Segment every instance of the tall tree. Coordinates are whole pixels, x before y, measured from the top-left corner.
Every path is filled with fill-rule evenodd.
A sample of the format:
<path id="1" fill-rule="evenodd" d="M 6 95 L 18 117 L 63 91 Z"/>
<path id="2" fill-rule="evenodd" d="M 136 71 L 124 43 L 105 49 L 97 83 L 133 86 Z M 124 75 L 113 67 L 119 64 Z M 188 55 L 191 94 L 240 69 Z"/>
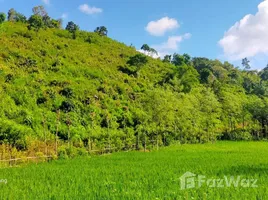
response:
<path id="1" fill-rule="evenodd" d="M 267 81 L 268 79 L 268 63 L 267 66 L 259 73 L 261 78 L 263 81 Z"/>
<path id="2" fill-rule="evenodd" d="M 171 63 L 172 57 L 172 55 L 165 55 L 163 61 L 163 62 L 170 63 Z"/>
<path id="3" fill-rule="evenodd" d="M 15 20 L 16 22 L 20 22 L 25 23 L 27 22 L 27 20 L 26 16 L 20 13 L 16 13 Z"/>
<path id="4" fill-rule="evenodd" d="M 20 13 L 19 13 L 12 8 L 12 10 L 11 8 L 8 12 L 8 21 L 13 22 L 19 22 L 26 23 L 27 21 L 27 20 L 26 16 Z"/>
<path id="5" fill-rule="evenodd" d="M 107 36 L 108 35 L 108 31 L 106 27 L 104 26 L 99 26 L 101 27 L 97 27 L 94 31 L 94 32 L 99 34 L 101 36 Z"/>
<path id="6" fill-rule="evenodd" d="M 144 44 L 141 48 L 141 51 L 142 49 L 145 53 L 146 52 L 151 56 L 158 55 L 158 53 L 155 49 L 150 47 L 148 44 Z"/>
<path id="7" fill-rule="evenodd" d="M 181 66 L 184 62 L 185 64 L 185 61 L 184 56 L 180 55 L 175 53 L 173 56 L 172 63 L 173 64 L 177 66 Z"/>
<path id="8" fill-rule="evenodd" d="M 151 56 L 155 56 L 154 55 L 158 56 L 158 52 L 153 48 L 150 48 L 150 50 Z"/>
<path id="9" fill-rule="evenodd" d="M 245 58 L 243 59 L 242 60 L 242 65 L 244 68 L 244 70 L 249 70 L 251 68 L 249 63 L 251 62 L 246 58 Z"/>
<path id="10" fill-rule="evenodd" d="M 188 54 L 183 54 L 185 64 L 190 65 L 191 65 L 191 56 Z"/>
<path id="11" fill-rule="evenodd" d="M 45 9 L 44 6 L 37 6 L 33 8 L 32 11 L 34 15 L 38 15 L 42 17 L 49 15 L 48 14 Z"/>
<path id="12" fill-rule="evenodd" d="M 148 52 L 149 52 L 151 48 L 150 48 L 148 44 L 143 44 L 141 48 L 141 50 Z"/>
<path id="13" fill-rule="evenodd" d="M 72 32 L 73 38 L 74 39 L 76 39 L 76 35 L 78 30 L 79 30 L 79 26 L 74 23 L 75 22 L 70 21 L 70 23 L 69 21 L 66 27 L 66 30 L 70 32 L 71 34 Z"/>
<path id="14" fill-rule="evenodd" d="M 28 23 L 29 21 L 28 29 L 31 30 L 39 31 L 40 29 L 44 27 L 44 23 L 42 17 L 38 15 L 33 15 L 29 18 Z"/>
<path id="15" fill-rule="evenodd" d="M 6 19 L 6 14 L 4 13 L 0 13 L 0 24 L 4 22 Z"/>
<path id="16" fill-rule="evenodd" d="M 14 22 L 16 18 L 16 13 L 18 12 L 14 11 L 16 10 L 12 8 L 12 10 L 11 8 L 8 12 L 8 21 Z"/>

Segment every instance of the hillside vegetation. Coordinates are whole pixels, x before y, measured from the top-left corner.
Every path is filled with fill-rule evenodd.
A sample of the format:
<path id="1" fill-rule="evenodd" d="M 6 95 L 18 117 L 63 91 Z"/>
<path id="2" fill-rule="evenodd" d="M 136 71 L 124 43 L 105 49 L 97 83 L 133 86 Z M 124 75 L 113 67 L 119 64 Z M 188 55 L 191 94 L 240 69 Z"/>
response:
<path id="1" fill-rule="evenodd" d="M 106 37 L 107 30 L 99 34 L 103 27 L 98 27 L 95 32 L 79 31 L 79 27 L 69 22 L 68 31 L 60 28 L 57 20 L 51 20 L 48 26 L 44 24 L 44 15 L 39 25 L 35 25 L 41 14 L 36 12 L 29 20 L 10 20 L 0 24 L 0 141 L 2 152 L 19 150 L 26 151 L 30 154 L 36 152 L 51 154 L 55 153 L 66 156 L 77 150 L 82 154 L 86 150 L 103 150 L 107 148 L 117 150 L 150 148 L 177 143 L 201 143 L 223 139 L 240 140 L 262 139 L 267 138 L 268 108 L 267 87 L 268 67 L 259 72 L 249 70 L 249 60 L 243 59 L 244 69 L 239 69 L 227 62 L 202 58 L 191 58 L 188 54 L 167 56 L 162 60 L 149 57 L 137 52 L 135 48 L 130 47 Z M 55 25 L 51 26 L 52 21 Z"/>

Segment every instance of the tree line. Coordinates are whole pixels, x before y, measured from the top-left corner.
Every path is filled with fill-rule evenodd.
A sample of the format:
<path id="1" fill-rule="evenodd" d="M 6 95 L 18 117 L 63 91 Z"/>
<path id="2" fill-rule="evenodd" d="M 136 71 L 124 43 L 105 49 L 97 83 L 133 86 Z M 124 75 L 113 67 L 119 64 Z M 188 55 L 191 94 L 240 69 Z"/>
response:
<path id="1" fill-rule="evenodd" d="M 62 25 L 63 23 L 62 19 L 53 19 L 49 16 L 47 12 L 43 6 L 35 6 L 32 10 L 32 14 L 29 18 L 29 19 L 24 15 L 18 12 L 14 9 L 13 8 L 8 11 L 8 16 L 6 16 L 6 14 L 2 12 L 0 14 L 0 24 L 4 22 L 6 19 L 10 22 L 16 22 L 27 23 L 28 25 L 28 29 L 31 30 L 38 31 L 43 28 L 53 28 L 62 29 Z M 65 29 L 72 33 L 74 39 L 76 38 L 76 34 L 79 30 L 79 26 L 72 21 L 69 21 Z M 107 28 L 104 26 L 99 26 L 101 27 L 97 27 L 94 31 L 95 32 L 102 36 L 107 36 L 108 32 Z"/>

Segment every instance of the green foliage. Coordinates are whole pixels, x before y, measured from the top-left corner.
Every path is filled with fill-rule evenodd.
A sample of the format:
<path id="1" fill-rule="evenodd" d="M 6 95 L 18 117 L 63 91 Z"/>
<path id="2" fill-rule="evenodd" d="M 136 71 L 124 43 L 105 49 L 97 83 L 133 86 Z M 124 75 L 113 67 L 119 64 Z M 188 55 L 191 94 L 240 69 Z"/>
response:
<path id="1" fill-rule="evenodd" d="M 79 26 L 75 24 L 75 23 L 71 21 L 70 23 L 69 21 L 66 27 L 66 30 L 70 32 L 71 34 L 72 32 L 73 38 L 74 39 L 76 39 L 76 35 L 78 30 L 79 30 Z"/>
<path id="2" fill-rule="evenodd" d="M 11 8 L 8 12 L 8 21 L 13 22 L 17 22 L 26 23 L 27 21 L 26 15 L 25 17 L 23 14 L 19 13 L 12 8 L 12 10 Z"/>
<path id="3" fill-rule="evenodd" d="M 150 45 L 145 44 L 141 47 L 141 51 L 142 50 L 146 52 L 150 54 L 149 55 L 153 56 L 154 55 L 158 55 L 158 52 L 154 49 L 150 47 L 148 46 Z"/>
<path id="4" fill-rule="evenodd" d="M 4 13 L 0 13 L 0 24 L 2 24 L 6 19 L 6 14 Z"/>
<path id="5" fill-rule="evenodd" d="M 16 13 L 17 13 L 13 8 L 9 10 L 8 13 L 8 21 L 15 22 L 16 20 Z"/>
<path id="6" fill-rule="evenodd" d="M 141 54 L 136 54 L 138 55 L 133 56 L 128 60 L 127 64 L 132 65 L 130 66 L 135 66 L 139 69 L 147 63 L 148 61 L 147 57 Z"/>
<path id="7" fill-rule="evenodd" d="M 267 172 L 268 160 L 266 159 L 268 146 L 267 142 L 218 142 L 215 144 L 193 145 L 173 145 L 170 147 L 150 152 L 125 152 L 102 156 L 96 156 L 79 158 L 68 160 L 64 160 L 68 156 L 67 152 L 79 151 L 79 149 L 69 151 L 67 147 L 60 149 L 62 160 L 53 161 L 49 163 L 33 164 L 23 167 L 4 168 L 0 170 L 1 175 L 7 180 L 7 184 L 0 183 L 0 199 L 25 199 L 29 200 L 44 199 L 131 199 L 135 200 L 172 199 L 211 199 L 215 200 L 220 199 L 231 199 L 235 200 L 244 199 L 267 199 L 268 176 Z M 187 172 L 195 173 L 198 176 L 205 176 L 204 180 L 212 179 L 215 180 L 221 180 L 224 187 L 218 188 L 209 188 L 204 181 L 203 186 L 182 190 L 180 188 L 181 184 L 180 177 Z M 243 187 L 240 183 L 244 179 L 257 179 L 257 188 L 251 187 Z M 225 180 L 229 182 L 233 176 L 233 183 L 228 187 Z M 237 188 L 234 183 L 238 180 L 240 180 Z M 199 182 L 195 176 L 196 184 Z M 251 186 L 254 181 L 250 181 Z M 214 185 L 211 182 L 207 184 Z"/>
<path id="8" fill-rule="evenodd" d="M 246 58 L 245 58 L 243 59 L 242 60 L 242 65 L 244 68 L 244 70 L 249 70 L 250 68 L 250 63 L 249 65 L 250 61 Z"/>
<path id="9" fill-rule="evenodd" d="M 240 70 L 227 62 L 223 63 L 218 60 L 210 60 L 206 58 L 191 58 L 188 54 L 168 56 L 162 61 L 139 53 L 134 49 L 107 37 L 103 37 L 95 33 L 80 31 L 78 26 L 70 21 L 65 30 L 59 29 L 61 22 L 50 18 L 42 8 L 36 8 L 28 23 L 30 29 L 39 30 L 38 34 L 28 29 L 26 24 L 15 23 L 16 10 L 9 10 L 9 22 L 3 23 L 0 28 L 6 31 L 0 32 L 0 118 L 7 122 L 3 127 L 10 127 L 6 125 L 13 122 L 15 129 L 5 128 L 0 130 L 2 144 L 9 144 L 20 149 L 28 150 L 32 147 L 25 143 L 25 138 L 33 139 L 55 145 L 55 139 L 58 139 L 59 147 L 68 144 L 72 147 L 81 148 L 82 154 L 84 149 L 99 150 L 105 152 L 108 147 L 116 150 L 137 149 L 151 149 L 176 143 L 203 143 L 223 139 L 237 140 L 244 139 L 264 139 L 268 137 L 267 107 L 268 83 L 266 76 L 266 68 L 260 72 Z M 142 50 L 150 50 L 149 45 L 144 45 Z M 70 32 L 75 39 L 70 38 Z M 20 137 L 12 133 L 19 133 Z"/>
<path id="10" fill-rule="evenodd" d="M 165 55 L 163 61 L 163 62 L 167 63 L 171 63 L 171 61 L 172 55 Z"/>
<path id="11" fill-rule="evenodd" d="M 108 34 L 108 29 L 104 26 L 99 26 L 101 27 L 97 27 L 94 31 L 96 33 L 100 35 L 101 36 L 107 36 Z"/>
<path id="12" fill-rule="evenodd" d="M 141 50 L 147 51 L 151 51 L 149 50 L 151 49 L 148 44 L 144 44 L 141 48 Z"/>
<path id="13" fill-rule="evenodd" d="M 28 29 L 31 30 L 39 31 L 40 29 L 44 27 L 44 25 L 45 25 L 43 20 L 41 16 L 37 15 L 33 15 L 29 18 L 28 23 L 29 21 Z"/>

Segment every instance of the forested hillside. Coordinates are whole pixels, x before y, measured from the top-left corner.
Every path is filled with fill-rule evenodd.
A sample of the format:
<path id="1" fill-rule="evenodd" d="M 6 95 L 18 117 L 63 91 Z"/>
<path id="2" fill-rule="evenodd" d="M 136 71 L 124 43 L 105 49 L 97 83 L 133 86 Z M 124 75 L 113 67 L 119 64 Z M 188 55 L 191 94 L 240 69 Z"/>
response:
<path id="1" fill-rule="evenodd" d="M 108 31 L 105 27 L 99 27 L 93 32 L 80 31 L 78 26 L 72 22 L 68 23 L 67 30 L 62 30 L 60 20 L 54 20 L 36 8 L 34 14 L 28 19 L 15 11 L 9 13 L 8 21 L 0 20 L 0 144 L 6 147 L 12 147 L 18 150 L 33 152 L 56 151 L 64 151 L 71 147 L 83 150 L 114 148 L 118 150 L 149 148 L 167 145 L 178 142 L 183 143 L 201 143 L 225 139 L 232 140 L 242 140 L 263 139 L 267 138 L 268 112 L 268 81 L 268 67 L 260 71 L 251 71 L 248 59 L 244 59 L 241 68 L 236 68 L 228 62 L 223 63 L 218 60 L 211 60 L 204 58 L 192 58 L 186 54 L 182 55 L 176 54 L 172 56 L 167 55 L 163 60 L 155 59 L 140 53 L 134 48 L 118 42 L 107 37 Z M 150 48 L 142 48 L 155 53 Z M 4 18 L 5 14 L 1 14 L 0 19 Z"/>

